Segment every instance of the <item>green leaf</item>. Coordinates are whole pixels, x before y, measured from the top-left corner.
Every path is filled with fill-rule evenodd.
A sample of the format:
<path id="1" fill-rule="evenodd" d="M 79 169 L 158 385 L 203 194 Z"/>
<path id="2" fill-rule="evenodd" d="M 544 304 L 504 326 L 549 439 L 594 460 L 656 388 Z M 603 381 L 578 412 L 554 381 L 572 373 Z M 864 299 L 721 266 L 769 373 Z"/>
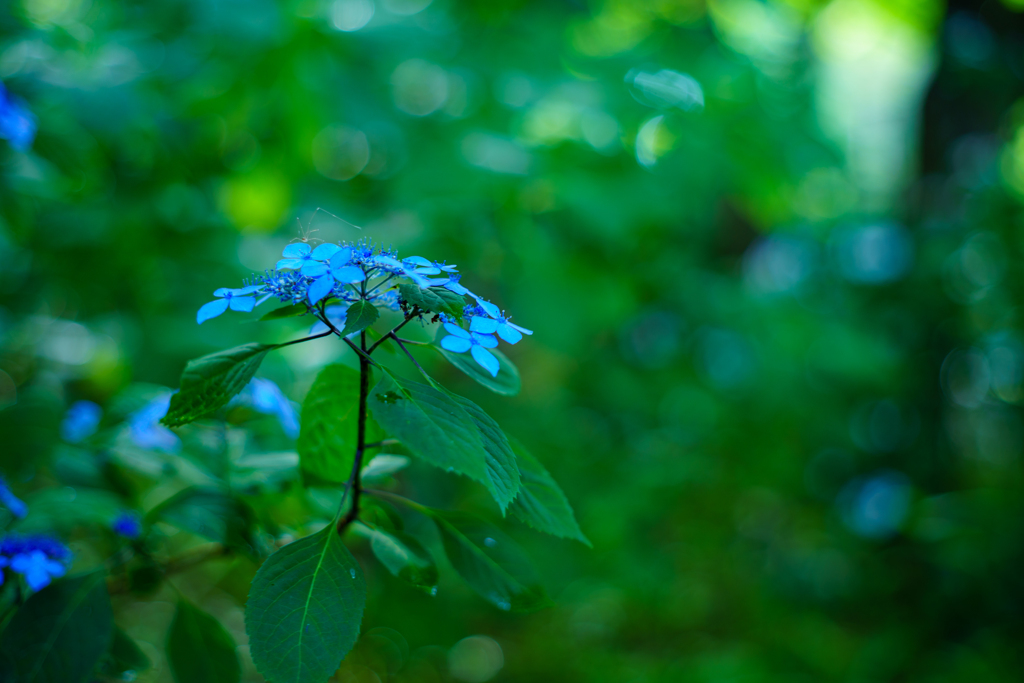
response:
<path id="1" fill-rule="evenodd" d="M 409 304 L 419 306 L 423 311 L 435 313 L 444 313 L 461 321 L 466 301 L 464 297 L 441 287 L 422 289 L 416 284 L 405 284 L 398 287 L 400 298 Z"/>
<path id="2" fill-rule="evenodd" d="M 102 669 L 108 676 L 115 676 L 124 680 L 131 680 L 130 676 L 125 678 L 124 674 L 130 672 L 139 673 L 152 667 L 152 661 L 146 656 L 135 642 L 120 628 L 115 625 L 113 631 L 113 635 L 107 658 Z"/>
<path id="3" fill-rule="evenodd" d="M 324 683 L 337 669 L 358 638 L 366 597 L 366 584 L 359 565 L 338 536 L 332 523 L 319 532 L 285 546 L 273 554 L 258 571 L 253 581 L 246 608 L 246 627 L 252 657 L 258 671 L 272 683 Z"/>
<path id="4" fill-rule="evenodd" d="M 95 668 L 110 646 L 113 630 L 112 612 L 103 571 L 57 581 L 30 597 L 9 622 L 0 639 L 0 651 L 9 660 L 18 683 L 83 683 L 90 680 Z"/>
<path id="5" fill-rule="evenodd" d="M 171 399 L 169 410 L 161 422 L 170 427 L 181 426 L 213 413 L 225 405 L 248 384 L 268 352 L 279 346 L 251 343 L 189 361 L 181 377 L 181 388 Z"/>
<path id="6" fill-rule="evenodd" d="M 369 408 L 379 425 L 388 433 L 399 439 L 412 454 L 438 467 L 465 475 L 485 485 L 490 483 L 487 468 L 487 455 L 478 429 L 471 416 L 455 401 L 445 393 L 435 388 L 398 377 L 384 370 L 383 378 L 370 393 L 368 401 Z"/>
<path id="7" fill-rule="evenodd" d="M 301 468 L 326 481 L 338 483 L 347 481 L 353 466 L 358 432 L 359 372 L 344 365 L 337 364 L 326 366 L 321 370 L 303 402 L 300 432 L 297 444 Z"/>
<path id="8" fill-rule="evenodd" d="M 510 509 L 511 515 L 535 529 L 555 536 L 577 540 L 591 548 L 592 545 L 579 528 L 568 500 L 557 484 L 540 462 L 515 439 L 509 440 L 517 456 L 522 480 L 519 492 Z"/>
<path id="9" fill-rule="evenodd" d="M 435 563 L 429 554 L 415 538 L 401 531 L 388 531 L 360 522 L 352 527 L 359 533 L 369 539 L 373 553 L 391 574 L 416 587 L 431 591 L 438 583 L 438 573 Z"/>
<path id="10" fill-rule="evenodd" d="M 146 514 L 147 523 L 162 521 L 195 534 L 227 545 L 251 557 L 257 554 L 250 530 L 253 518 L 251 510 L 243 503 L 222 490 L 202 487 L 189 487 L 163 501 Z"/>
<path id="11" fill-rule="evenodd" d="M 281 307 L 271 311 L 262 316 L 258 321 L 267 321 L 300 316 L 307 314 L 309 310 L 306 304 L 302 303 Z"/>
<path id="12" fill-rule="evenodd" d="M 176 683 L 238 683 L 242 674 L 235 643 L 230 635 L 215 618 L 183 599 L 179 599 L 176 611 L 168 633 L 167 646 L 168 663 Z"/>
<path id="13" fill-rule="evenodd" d="M 377 454 L 361 471 L 360 478 L 362 482 L 368 483 L 385 480 L 393 474 L 407 467 L 410 461 L 407 457 L 399 455 L 385 454 Z"/>
<path id="14" fill-rule="evenodd" d="M 506 436 L 497 423 L 477 405 L 468 399 L 445 390 L 443 391 L 462 407 L 476 425 L 485 451 L 488 478 L 485 484 L 504 515 L 508 505 L 512 502 L 520 488 L 520 474 L 516 461 L 516 457 Z"/>
<path id="15" fill-rule="evenodd" d="M 345 336 L 362 330 L 373 324 L 379 317 L 379 312 L 375 305 L 365 300 L 359 300 L 351 305 L 346 312 L 346 323 L 340 335 Z"/>
<path id="16" fill-rule="evenodd" d="M 501 609 L 506 611 L 527 612 L 552 605 L 525 554 L 509 537 L 492 525 L 476 517 L 463 513 L 432 510 L 430 514 L 437 521 L 448 558 L 455 569 L 477 593 Z"/>
<path id="17" fill-rule="evenodd" d="M 476 362 L 469 353 L 462 354 L 450 352 L 438 346 L 433 346 L 437 351 L 453 365 L 477 382 L 492 391 L 501 395 L 512 396 L 518 394 L 521 388 L 521 381 L 518 369 L 503 353 L 496 349 L 487 349 L 499 361 L 499 370 L 497 375 L 493 377 Z"/>

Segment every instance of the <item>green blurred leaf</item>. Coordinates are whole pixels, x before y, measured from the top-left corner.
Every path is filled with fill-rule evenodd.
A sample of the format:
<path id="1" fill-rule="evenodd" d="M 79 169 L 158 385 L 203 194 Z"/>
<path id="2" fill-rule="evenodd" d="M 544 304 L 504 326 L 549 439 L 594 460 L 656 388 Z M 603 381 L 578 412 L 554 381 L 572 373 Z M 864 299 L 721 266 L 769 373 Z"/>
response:
<path id="1" fill-rule="evenodd" d="M 113 636 L 106 660 L 103 665 L 102 669 L 107 675 L 114 676 L 128 680 L 130 676 L 125 678 L 125 673 L 132 672 L 136 673 L 150 669 L 153 663 L 142 651 L 136 643 L 119 627 L 115 625 L 113 631 Z"/>
<path id="2" fill-rule="evenodd" d="M 246 608 L 246 628 L 253 660 L 258 671 L 270 681 L 294 683 L 324 683 L 335 671 L 357 640 L 366 598 L 366 585 L 360 568 L 337 534 L 332 523 L 319 532 L 285 546 L 270 556 L 255 575 Z"/>
<path id="3" fill-rule="evenodd" d="M 251 343 L 189 361 L 181 377 L 181 388 L 171 399 L 169 410 L 161 422 L 172 427 L 181 426 L 213 413 L 225 405 L 248 384 L 268 352 L 279 346 Z"/>
<path id="4" fill-rule="evenodd" d="M 434 313 L 444 313 L 453 317 L 458 320 L 462 319 L 463 312 L 465 305 L 465 298 L 446 289 L 438 287 L 423 289 L 414 284 L 399 285 L 399 297 L 409 304 L 418 306 L 424 311 Z"/>
<path id="5" fill-rule="evenodd" d="M 437 522 L 448 558 L 454 568 L 478 594 L 504 611 L 528 612 L 552 605 L 524 552 L 506 535 L 488 522 L 465 513 L 434 510 L 429 513 Z"/>
<path id="6" fill-rule="evenodd" d="M 304 315 L 309 312 L 308 306 L 303 303 L 276 308 L 262 316 L 258 321 L 268 321 L 286 318 L 296 317 Z"/>
<path id="7" fill-rule="evenodd" d="M 234 640 L 220 622 L 210 615 L 183 599 L 179 599 L 176 611 L 168 633 L 167 644 L 168 664 L 177 683 L 237 683 L 242 675 Z"/>
<path id="8" fill-rule="evenodd" d="M 515 439 L 508 439 L 517 457 L 522 480 L 521 487 L 510 509 L 512 515 L 535 529 L 555 536 L 577 540 L 592 548 L 590 541 L 584 536 L 577 523 L 572 509 L 566 497 L 558 485 L 540 462 Z"/>
<path id="9" fill-rule="evenodd" d="M 341 336 L 347 336 L 353 333 L 358 332 L 372 325 L 379 317 L 379 311 L 376 306 L 369 302 L 364 300 L 359 300 L 351 305 L 346 312 L 346 322 L 345 326 L 341 332 Z"/>
<path id="10" fill-rule="evenodd" d="M 103 571 L 56 581 L 30 597 L 9 622 L 0 639 L 0 650 L 10 662 L 18 683 L 83 683 L 90 680 L 95 668 L 110 646 L 113 630 L 112 612 Z"/>
<path id="11" fill-rule="evenodd" d="M 433 387 L 398 377 L 385 370 L 383 377 L 369 394 L 368 405 L 376 420 L 385 431 L 401 441 L 413 454 L 438 467 L 465 475 L 485 485 L 490 483 L 487 468 L 487 455 L 478 429 L 473 419 L 461 406 L 445 393 Z"/>
<path id="12" fill-rule="evenodd" d="M 361 522 L 354 525 L 356 531 L 370 540 L 371 548 L 375 556 L 388 570 L 393 575 L 412 585 L 429 591 L 437 585 L 438 575 L 436 566 L 431 556 L 415 538 L 401 531 L 387 531 Z"/>
<path id="13" fill-rule="evenodd" d="M 303 403 L 301 424 L 297 447 L 302 469 L 325 481 L 339 483 L 347 481 L 353 466 L 358 434 L 359 372 L 344 365 L 336 364 L 324 367 L 317 376 Z"/>
<path id="14" fill-rule="evenodd" d="M 384 480 L 395 473 L 407 467 L 410 461 L 407 457 L 399 455 L 385 454 L 378 454 L 361 470 L 360 480 L 365 483 L 380 481 Z"/>
<path id="15" fill-rule="evenodd" d="M 518 395 L 521 388 L 521 381 L 518 369 L 499 349 L 487 349 L 490 353 L 496 357 L 499 363 L 499 370 L 497 375 L 493 377 L 476 362 L 469 353 L 462 354 L 450 352 L 434 344 L 433 348 L 453 365 L 477 382 L 492 391 L 501 395 L 510 396 Z"/>
<path id="16" fill-rule="evenodd" d="M 223 490 L 196 486 L 186 488 L 157 505 L 146 514 L 146 522 L 151 524 L 157 521 L 162 521 L 195 534 L 226 545 L 251 557 L 255 556 L 257 551 L 251 537 L 252 512 L 246 505 Z"/>
<path id="17" fill-rule="evenodd" d="M 520 475 L 515 456 L 506 436 L 498 424 L 477 405 L 468 399 L 444 390 L 449 397 L 464 409 L 476 425 L 486 454 L 487 478 L 485 485 L 500 508 L 503 514 L 520 489 Z"/>
<path id="18" fill-rule="evenodd" d="M 236 490 L 262 486 L 270 487 L 279 486 L 298 477 L 299 455 L 294 452 L 274 452 L 248 455 L 243 456 L 233 461 L 230 477 L 231 487 Z"/>

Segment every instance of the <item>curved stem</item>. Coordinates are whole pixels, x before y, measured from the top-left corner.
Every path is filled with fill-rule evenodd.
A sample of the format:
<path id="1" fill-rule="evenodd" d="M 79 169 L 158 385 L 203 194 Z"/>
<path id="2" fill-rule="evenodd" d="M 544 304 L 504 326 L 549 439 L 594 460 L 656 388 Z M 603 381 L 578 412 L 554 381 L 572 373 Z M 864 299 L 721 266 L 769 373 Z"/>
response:
<path id="1" fill-rule="evenodd" d="M 413 311 L 407 315 L 405 319 L 368 348 L 367 353 L 372 354 L 375 349 L 381 344 L 413 319 L 420 315 L 418 307 L 414 307 Z"/>
<path id="2" fill-rule="evenodd" d="M 434 382 L 421 366 L 409 350 L 405 345 L 402 340 L 397 337 L 392 331 L 388 336 L 392 338 L 406 354 L 419 371 L 420 371 L 429 382 Z"/>

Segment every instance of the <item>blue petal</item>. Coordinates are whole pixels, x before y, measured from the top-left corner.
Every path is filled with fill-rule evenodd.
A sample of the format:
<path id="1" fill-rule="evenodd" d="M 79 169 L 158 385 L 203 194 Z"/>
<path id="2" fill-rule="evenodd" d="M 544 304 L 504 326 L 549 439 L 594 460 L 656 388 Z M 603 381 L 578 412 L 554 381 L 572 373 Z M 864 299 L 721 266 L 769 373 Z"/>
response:
<path id="1" fill-rule="evenodd" d="M 232 297 L 229 301 L 229 306 L 231 310 L 244 312 L 248 312 L 252 311 L 255 305 L 255 298 L 246 296 L 244 297 Z"/>
<path id="2" fill-rule="evenodd" d="M 522 339 L 522 334 L 507 323 L 503 323 L 498 326 L 497 331 L 498 336 L 509 344 L 515 344 Z"/>
<path id="3" fill-rule="evenodd" d="M 471 318 L 470 325 L 470 329 L 472 332 L 476 332 L 484 334 L 493 334 L 498 328 L 498 322 L 492 319 L 475 316 Z"/>
<path id="4" fill-rule="evenodd" d="M 486 348 L 494 348 L 498 346 L 498 342 L 492 335 L 476 333 L 475 332 L 471 334 L 473 341 L 477 344 Z"/>
<path id="5" fill-rule="evenodd" d="M 323 261 L 329 260 L 340 251 L 343 249 L 339 246 L 331 243 L 326 243 L 320 245 L 313 250 L 311 256 L 314 260 Z"/>
<path id="6" fill-rule="evenodd" d="M 282 257 L 294 259 L 300 258 L 311 253 L 311 247 L 305 243 L 293 243 L 286 246 L 282 253 Z"/>
<path id="7" fill-rule="evenodd" d="M 476 298 L 478 305 L 482 307 L 487 314 L 493 318 L 500 318 L 500 310 L 497 306 L 490 302 L 479 298 Z"/>
<path id="8" fill-rule="evenodd" d="M 260 290 L 260 286 L 251 286 L 253 285 L 242 288 L 233 290 L 232 289 L 232 293 L 237 296 L 248 295 L 256 292 Z"/>
<path id="9" fill-rule="evenodd" d="M 444 325 L 445 330 L 451 334 L 464 339 L 470 339 L 470 334 L 462 328 L 453 323 L 447 322 Z"/>
<path id="10" fill-rule="evenodd" d="M 275 267 L 277 270 L 290 269 L 298 269 L 303 265 L 304 261 L 299 259 L 283 259 L 278 261 Z"/>
<path id="11" fill-rule="evenodd" d="M 532 335 L 533 331 L 517 325 L 513 323 L 506 321 L 506 325 L 525 335 Z"/>
<path id="12" fill-rule="evenodd" d="M 344 248 L 333 254 L 329 260 L 332 268 L 339 268 L 349 264 L 352 258 L 352 248 Z"/>
<path id="13" fill-rule="evenodd" d="M 304 262 L 300 270 L 301 274 L 308 277 L 319 277 L 327 273 L 330 270 L 326 264 L 313 260 L 309 260 Z"/>
<path id="14" fill-rule="evenodd" d="M 471 341 L 465 338 L 453 336 L 447 336 L 442 339 L 440 343 L 443 348 L 450 351 L 458 353 L 463 353 L 470 349 L 472 345 Z"/>
<path id="15" fill-rule="evenodd" d="M 493 376 L 495 378 L 500 367 L 499 361 L 490 352 L 478 345 L 473 345 L 471 352 L 473 359 Z"/>
<path id="16" fill-rule="evenodd" d="M 432 267 L 420 267 L 415 269 L 415 272 L 420 275 L 436 275 L 441 273 L 441 270 L 438 268 L 430 266 Z"/>
<path id="17" fill-rule="evenodd" d="M 235 290 L 228 288 L 219 288 L 212 293 L 216 297 L 226 297 L 234 293 Z"/>
<path id="18" fill-rule="evenodd" d="M 464 287 L 457 282 L 453 281 L 449 281 L 443 286 L 448 290 L 460 295 L 465 295 L 469 293 L 469 290 Z"/>
<path id="19" fill-rule="evenodd" d="M 338 281 L 344 283 L 352 283 L 359 282 L 365 279 L 365 275 L 360 267 L 354 266 L 344 266 L 340 268 L 333 268 L 331 272 L 334 278 Z"/>
<path id="20" fill-rule="evenodd" d="M 228 308 L 228 301 L 225 299 L 220 299 L 204 305 L 199 310 L 197 314 L 197 323 L 201 324 L 205 321 L 223 314 Z"/>
<path id="21" fill-rule="evenodd" d="M 334 285 L 334 281 L 331 277 L 325 276 L 316 280 L 309 286 L 308 293 L 309 302 L 314 305 L 324 298 L 333 290 Z"/>
<path id="22" fill-rule="evenodd" d="M 268 293 L 263 296 L 257 300 L 255 305 L 258 306 L 269 299 L 273 297 L 273 294 Z"/>
<path id="23" fill-rule="evenodd" d="M 415 266 L 430 267 L 433 265 L 430 261 L 423 257 L 417 256 L 413 256 L 402 259 L 402 263 L 408 265 L 410 264 Z"/>

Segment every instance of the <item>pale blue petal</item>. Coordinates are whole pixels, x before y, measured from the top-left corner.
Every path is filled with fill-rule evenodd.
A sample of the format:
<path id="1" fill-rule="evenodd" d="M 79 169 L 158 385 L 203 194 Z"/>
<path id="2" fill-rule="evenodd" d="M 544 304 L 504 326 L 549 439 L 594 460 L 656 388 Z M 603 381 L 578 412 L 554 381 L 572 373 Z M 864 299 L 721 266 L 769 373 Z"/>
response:
<path id="1" fill-rule="evenodd" d="M 402 264 L 410 264 L 415 266 L 430 267 L 433 265 L 430 261 L 423 257 L 417 256 L 413 256 L 402 259 Z"/>
<path id="2" fill-rule="evenodd" d="M 458 353 L 463 353 L 470 349 L 472 345 L 471 341 L 465 338 L 453 336 L 447 336 L 442 339 L 440 343 L 443 348 L 450 351 Z"/>
<path id="3" fill-rule="evenodd" d="M 283 259 L 278 261 L 275 267 L 277 270 L 290 269 L 298 269 L 303 265 L 304 261 L 299 259 Z"/>
<path id="4" fill-rule="evenodd" d="M 441 269 L 432 266 L 430 267 L 419 267 L 415 269 L 415 272 L 420 275 L 436 275 L 441 273 Z"/>
<path id="5" fill-rule="evenodd" d="M 228 288 L 219 288 L 212 293 L 216 297 L 225 297 L 234 293 L 235 290 Z"/>
<path id="6" fill-rule="evenodd" d="M 327 265 L 317 261 L 309 260 L 304 262 L 300 270 L 301 274 L 308 277 L 320 277 L 330 271 Z"/>
<path id="7" fill-rule="evenodd" d="M 472 347 L 471 354 L 478 364 L 490 373 L 493 378 L 497 376 L 500 365 L 495 356 L 480 346 L 476 345 Z"/>
<path id="8" fill-rule="evenodd" d="M 513 323 L 506 321 L 505 324 L 523 334 L 524 335 L 532 335 L 533 331 L 517 325 Z"/>
<path id="9" fill-rule="evenodd" d="M 349 264 L 352 258 L 352 248 L 344 248 L 333 254 L 329 260 L 332 268 L 339 268 Z"/>
<path id="10" fill-rule="evenodd" d="M 445 265 L 440 267 L 442 271 L 443 271 L 451 273 L 457 272 L 457 266 L 455 265 Z"/>
<path id="11" fill-rule="evenodd" d="M 197 314 L 197 323 L 201 324 L 205 321 L 223 314 L 228 308 L 228 300 L 224 299 L 220 299 L 204 305 L 199 310 Z"/>
<path id="12" fill-rule="evenodd" d="M 258 306 L 263 303 L 269 299 L 273 297 L 273 294 L 268 293 L 263 296 L 257 300 L 255 305 Z"/>
<path id="13" fill-rule="evenodd" d="M 311 251 L 311 247 L 305 243 L 293 243 L 286 246 L 281 255 L 286 258 L 296 259 L 308 255 Z"/>
<path id="14" fill-rule="evenodd" d="M 310 329 L 308 334 L 311 336 L 321 334 L 328 331 L 329 329 L 325 323 L 318 320 Z"/>
<path id="15" fill-rule="evenodd" d="M 246 296 L 244 297 L 232 297 L 229 301 L 229 305 L 232 311 L 248 312 L 252 311 L 255 305 L 255 298 Z"/>
<path id="16" fill-rule="evenodd" d="M 334 280 L 330 277 L 325 276 L 316 280 L 309 286 L 308 293 L 309 302 L 314 305 L 324 298 L 333 290 Z"/>
<path id="17" fill-rule="evenodd" d="M 240 296 L 251 294 L 256 292 L 260 290 L 260 286 L 248 286 L 243 288 L 232 290 L 233 295 Z"/>
<path id="18" fill-rule="evenodd" d="M 426 281 L 428 287 L 443 287 L 450 282 L 450 278 L 427 278 Z M 418 276 L 422 271 L 417 271 Z"/>
<path id="19" fill-rule="evenodd" d="M 359 282 L 365 279 L 365 275 L 360 267 L 354 266 L 342 266 L 344 267 L 332 269 L 332 275 L 337 281 L 345 283 L 352 283 Z"/>
<path id="20" fill-rule="evenodd" d="M 311 257 L 316 260 L 321 261 L 328 261 L 342 249 L 340 246 L 330 243 L 326 243 L 318 246 L 312 251 Z"/>
<path id="21" fill-rule="evenodd" d="M 478 316 L 471 317 L 470 326 L 470 330 L 473 332 L 477 332 L 483 334 L 493 334 L 498 328 L 498 322 L 495 320 Z"/>
<path id="22" fill-rule="evenodd" d="M 508 343 L 513 345 L 522 339 L 522 334 L 507 323 L 503 323 L 497 327 L 497 333 L 499 337 Z"/>
<path id="23" fill-rule="evenodd" d="M 477 302 L 484 310 L 487 314 L 493 318 L 497 318 L 501 317 L 500 310 L 497 306 L 490 302 L 482 299 L 476 298 Z"/>
<path id="24" fill-rule="evenodd" d="M 487 348 L 494 348 L 498 346 L 497 339 L 491 335 L 487 334 L 481 334 L 473 332 L 471 336 L 475 343 Z"/>
<path id="25" fill-rule="evenodd" d="M 460 295 L 465 295 L 470 293 L 469 290 L 464 287 L 457 282 L 449 281 L 443 286 L 448 290 Z"/>
<path id="26" fill-rule="evenodd" d="M 470 339 L 470 334 L 465 330 L 454 323 L 446 322 L 444 325 L 445 330 L 451 334 L 464 339 Z"/>

